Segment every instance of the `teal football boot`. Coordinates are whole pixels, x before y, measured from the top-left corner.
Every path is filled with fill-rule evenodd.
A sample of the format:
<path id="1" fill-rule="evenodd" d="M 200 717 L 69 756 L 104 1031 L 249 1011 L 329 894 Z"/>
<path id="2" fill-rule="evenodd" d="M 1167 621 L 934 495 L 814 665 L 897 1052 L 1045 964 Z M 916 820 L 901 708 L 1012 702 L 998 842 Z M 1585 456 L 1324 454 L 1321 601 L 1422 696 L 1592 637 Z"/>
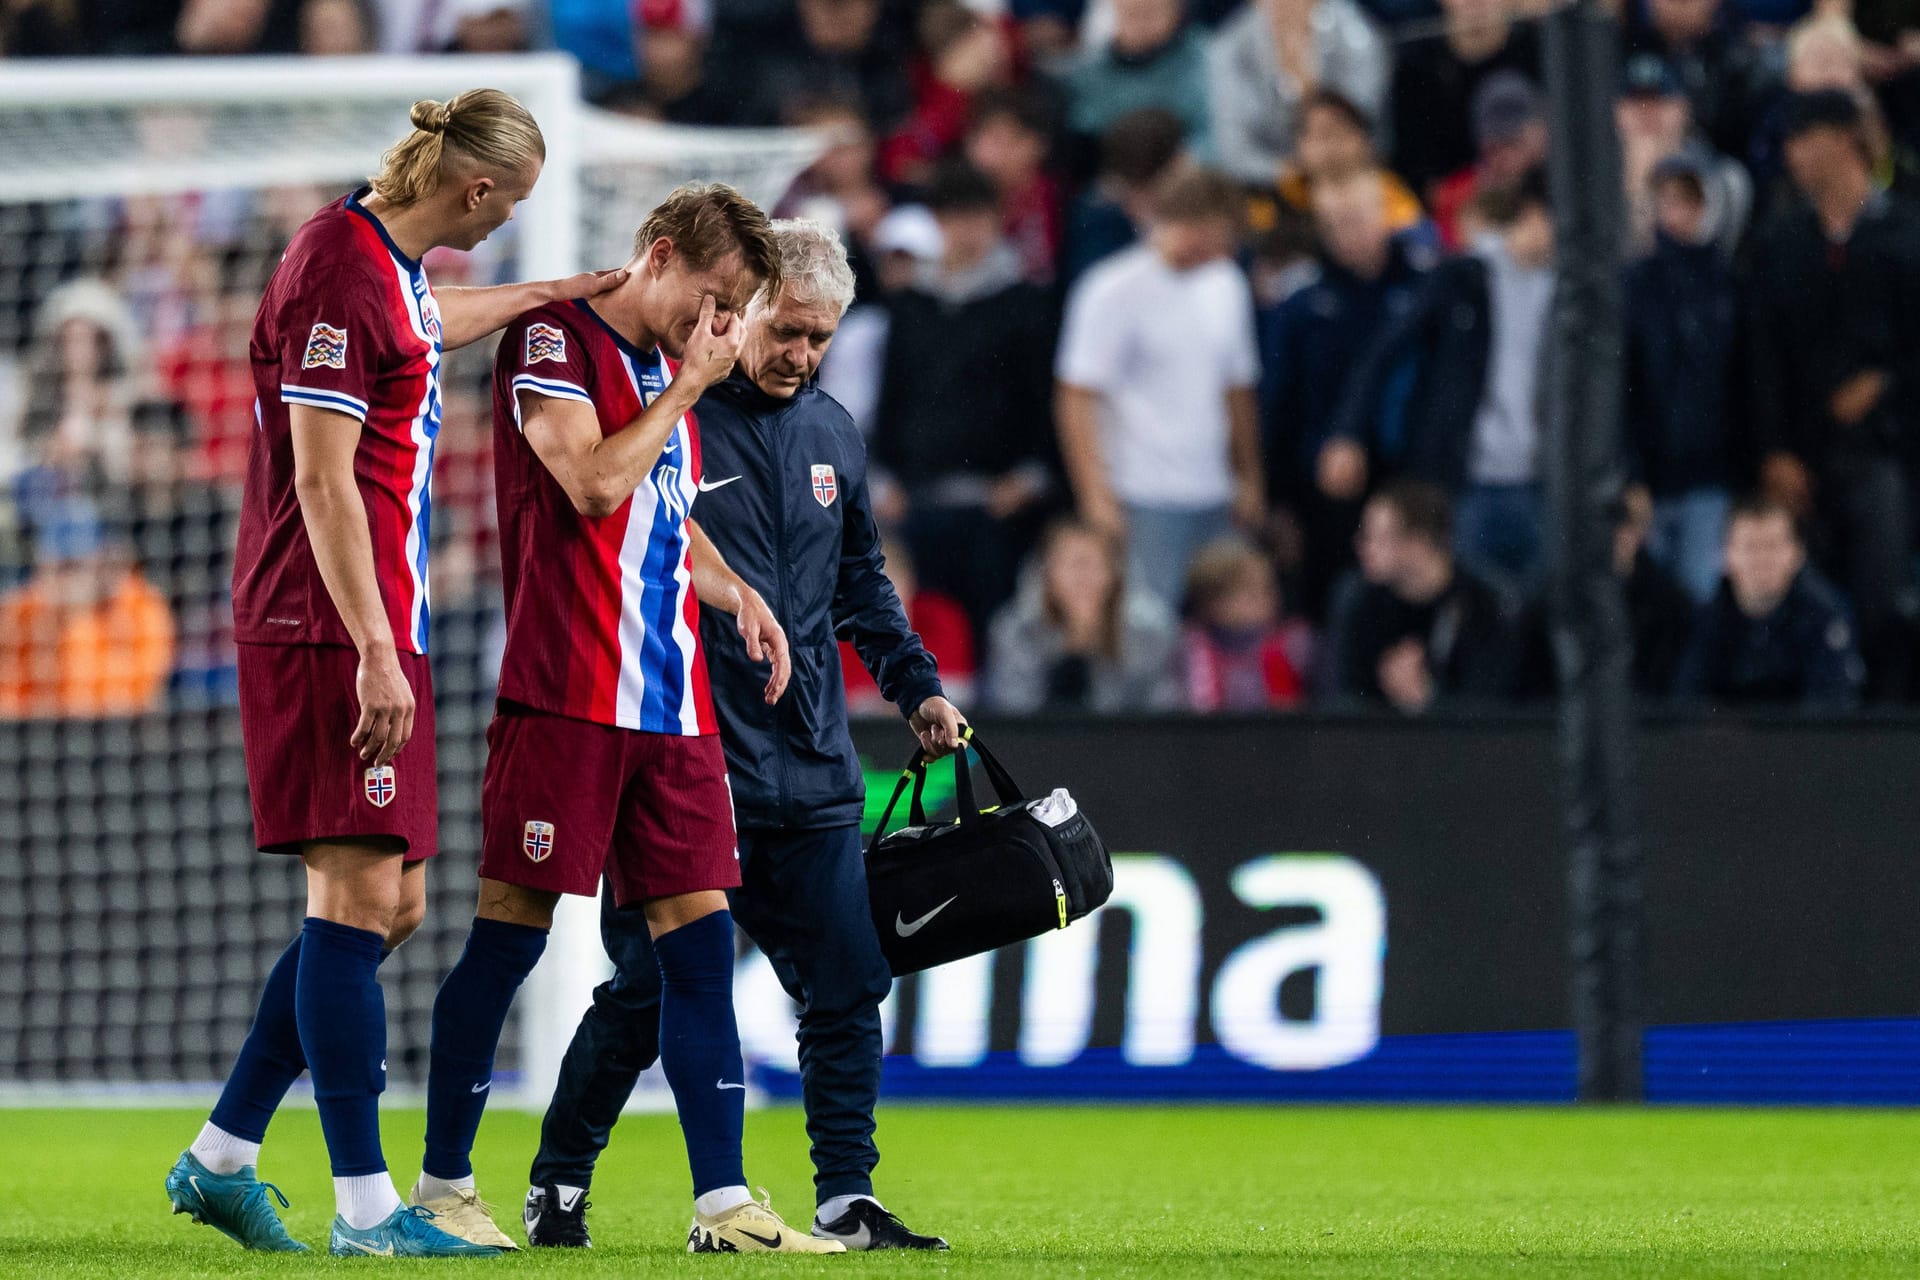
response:
<path id="1" fill-rule="evenodd" d="M 332 1226 L 329 1251 L 333 1256 L 446 1257 L 499 1257 L 503 1251 L 492 1245 L 475 1244 L 446 1232 L 434 1225 L 435 1213 L 420 1206 L 408 1206 L 398 1209 L 379 1224 L 364 1230 L 357 1230 L 349 1226 L 343 1217 L 336 1216 Z"/>
<path id="2" fill-rule="evenodd" d="M 166 1177 L 165 1187 L 176 1214 L 189 1214 L 194 1222 L 212 1226 L 246 1248 L 270 1252 L 310 1252 L 309 1246 L 291 1238 L 267 1196 L 270 1191 L 284 1209 L 289 1202 L 275 1185 L 258 1180 L 254 1166 L 249 1165 L 232 1174 L 214 1174 L 189 1152 L 184 1152 Z"/>

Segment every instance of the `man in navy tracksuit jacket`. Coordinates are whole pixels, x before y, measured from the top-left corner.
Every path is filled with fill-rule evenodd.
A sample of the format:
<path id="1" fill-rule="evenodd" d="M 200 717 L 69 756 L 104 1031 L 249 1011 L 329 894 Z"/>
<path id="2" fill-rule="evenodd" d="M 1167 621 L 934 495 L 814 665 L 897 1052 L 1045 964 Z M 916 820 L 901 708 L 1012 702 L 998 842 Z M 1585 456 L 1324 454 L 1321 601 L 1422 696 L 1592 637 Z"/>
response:
<path id="1" fill-rule="evenodd" d="M 886 575 L 869 499 L 863 438 L 845 410 L 812 380 L 852 292 L 852 277 L 839 239 L 812 222 L 776 222 L 784 281 L 778 300 L 752 309 L 739 367 L 697 404 L 702 478 L 693 515 L 726 562 L 769 602 L 788 634 L 793 674 L 783 699 L 766 704 L 767 667 L 748 658 L 727 615 L 702 609 L 702 636 L 734 800 L 743 884 L 731 894 L 733 916 L 770 960 L 785 989 L 800 1003 L 799 1053 L 818 1204 L 813 1234 L 842 1240 L 848 1248 L 946 1248 L 944 1241 L 910 1232 L 873 1197 L 874 1132 L 882 1049 L 879 1007 L 892 981 L 869 915 L 861 832 L 865 780 L 848 731 L 837 634 L 850 638 L 886 697 L 900 708 L 931 755 L 952 751 L 964 721 L 943 695 L 935 663 L 912 629 Z M 525 1214 L 531 1244 L 586 1245 L 585 1193 L 596 1160 L 641 1071 L 658 1058 L 660 981 L 642 908 L 617 909 L 603 896 L 602 933 L 616 976 L 598 988 L 569 1048 L 544 1123 Z"/>

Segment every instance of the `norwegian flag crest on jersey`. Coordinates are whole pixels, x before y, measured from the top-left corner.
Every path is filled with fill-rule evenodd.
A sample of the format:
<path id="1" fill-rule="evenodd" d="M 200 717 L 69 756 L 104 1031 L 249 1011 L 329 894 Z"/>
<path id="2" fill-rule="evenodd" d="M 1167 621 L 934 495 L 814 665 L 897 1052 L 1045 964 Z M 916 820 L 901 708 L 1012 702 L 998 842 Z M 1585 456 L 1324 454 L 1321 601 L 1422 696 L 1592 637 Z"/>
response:
<path id="1" fill-rule="evenodd" d="M 393 800 L 396 793 L 395 771 L 390 764 L 367 768 L 364 773 L 364 790 L 367 800 L 377 808 L 386 808 Z"/>
<path id="2" fill-rule="evenodd" d="M 541 323 L 534 323 L 527 328 L 525 339 L 525 364 L 530 364 L 549 361 L 563 363 L 567 360 L 565 333 L 557 327 Z"/>
<path id="3" fill-rule="evenodd" d="M 348 338 L 347 330 L 316 322 L 312 327 L 302 366 L 306 369 L 323 368 L 344 369 Z"/>
<path id="4" fill-rule="evenodd" d="M 524 824 L 523 835 L 523 850 L 528 858 L 536 864 L 545 860 L 553 853 L 555 827 L 552 822 L 530 820 Z"/>
<path id="5" fill-rule="evenodd" d="M 813 494 L 820 505 L 828 508 L 837 498 L 837 482 L 833 466 L 826 464 L 814 464 L 811 468 L 811 477 Z"/>

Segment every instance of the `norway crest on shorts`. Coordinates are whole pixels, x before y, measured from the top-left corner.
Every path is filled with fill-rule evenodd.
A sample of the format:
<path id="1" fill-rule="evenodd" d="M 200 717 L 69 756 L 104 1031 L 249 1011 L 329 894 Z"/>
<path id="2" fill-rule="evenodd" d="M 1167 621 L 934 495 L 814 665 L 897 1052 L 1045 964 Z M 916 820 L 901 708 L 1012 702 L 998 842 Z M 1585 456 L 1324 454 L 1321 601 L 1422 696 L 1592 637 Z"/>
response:
<path id="1" fill-rule="evenodd" d="M 389 764 L 367 768 L 364 772 L 363 785 L 366 799 L 377 808 L 385 808 L 394 800 L 397 790 L 394 767 Z"/>
<path id="2" fill-rule="evenodd" d="M 553 822 L 530 820 L 524 824 L 523 835 L 523 851 L 530 860 L 536 863 L 545 861 L 553 852 L 555 829 Z"/>
<path id="3" fill-rule="evenodd" d="M 830 507 L 837 497 L 837 481 L 834 468 L 827 464 L 812 464 L 811 469 L 811 483 L 813 494 L 820 505 L 824 507 Z"/>

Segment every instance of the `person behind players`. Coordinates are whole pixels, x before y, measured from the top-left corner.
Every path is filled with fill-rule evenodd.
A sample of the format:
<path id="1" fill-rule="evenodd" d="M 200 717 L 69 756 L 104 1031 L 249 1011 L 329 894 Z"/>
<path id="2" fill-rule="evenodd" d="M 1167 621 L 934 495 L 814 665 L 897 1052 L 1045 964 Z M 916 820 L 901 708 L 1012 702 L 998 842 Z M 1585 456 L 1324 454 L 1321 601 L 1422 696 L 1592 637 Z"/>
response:
<path id="1" fill-rule="evenodd" d="M 1494 590 L 1456 562 L 1452 549 L 1452 508 L 1444 492 L 1420 481 L 1396 480 L 1383 487 L 1365 505 L 1357 541 L 1360 581 L 1340 593 L 1332 614 L 1328 643 L 1333 690 L 1337 696 L 1374 704 L 1383 702 L 1408 715 L 1422 714 L 1436 704 L 1485 702 L 1507 696 L 1511 681 L 1511 641 L 1503 604 Z"/>
<path id="2" fill-rule="evenodd" d="M 1776 500 L 1760 496 L 1737 503 L 1730 516 L 1724 551 L 1725 576 L 1715 595 L 1699 609 L 1692 638 L 1674 684 L 1677 698 L 1723 706 L 1796 703 L 1812 709 L 1845 710 L 1858 704 L 1865 676 L 1855 628 L 1841 592 L 1807 562 L 1805 543 L 1789 508 Z"/>
<path id="3" fill-rule="evenodd" d="M 723 567 L 695 560 L 687 516 L 702 486 L 702 441 L 692 409 L 703 391 L 729 373 L 741 347 L 740 311 L 764 281 L 778 287 L 778 261 L 766 215 L 728 186 L 683 185 L 650 214 L 638 234 L 626 284 L 593 301 L 537 307 L 508 326 L 495 363 L 495 462 L 508 633 L 483 785 L 479 904 L 466 948 L 434 1003 L 425 1158 L 413 1198 L 468 1239 L 511 1248 L 475 1192 L 470 1155 L 492 1077 L 493 1057 L 514 994 L 543 951 L 559 894 L 593 895 L 605 869 L 614 901 L 639 908 L 652 935 L 663 989 L 659 1035 L 686 1142 L 696 1203 L 690 1251 L 839 1251 L 789 1228 L 749 1195 L 742 1170 L 743 1064 L 731 1001 L 735 930 L 724 891 L 741 883 L 731 802 L 699 631 L 700 599 L 735 613 L 761 696 L 771 705 L 786 685 L 785 639 L 760 597 Z"/>
<path id="4" fill-rule="evenodd" d="M 482 89 L 412 106 L 413 131 L 388 152 L 370 184 L 322 209 L 297 232 L 266 289 L 250 342 L 258 415 L 249 453 L 233 587 L 242 733 L 257 840 L 262 851 L 300 855 L 307 871 L 308 906 L 301 932 L 269 973 L 255 1021 L 208 1123 L 165 1180 L 173 1207 L 255 1249 L 305 1251 L 285 1231 L 254 1171 L 267 1124 L 294 1078 L 309 1069 L 332 1165 L 338 1210 L 329 1239 L 333 1254 L 438 1255 L 481 1252 L 400 1205 L 380 1148 L 377 1105 L 385 1080 L 385 1022 L 377 965 L 417 927 L 425 911 L 423 863 L 436 852 L 436 779 L 427 650 L 430 474 L 441 409 L 441 355 L 478 339 L 531 306 L 612 288 L 623 276 L 583 274 L 562 281 L 433 292 L 420 261 L 434 247 L 470 250 L 508 220 L 538 179 L 546 148 L 534 118 L 508 94 Z"/>
<path id="5" fill-rule="evenodd" d="M 853 275 L 838 237 L 815 222 L 774 222 L 782 284 L 757 298 L 748 313 L 739 370 L 702 396 L 698 409 L 708 487 L 700 528 L 749 584 L 782 602 L 795 653 L 792 710 L 765 706 L 759 669 L 722 641 L 727 621 L 710 607 L 701 614 L 739 827 L 742 884 L 730 897 L 736 917 L 798 1003 L 802 1086 L 819 1200 L 812 1234 L 855 1248 L 945 1249 L 944 1240 L 911 1232 L 874 1197 L 875 1125 L 882 1047 L 879 1006 L 892 984 L 869 911 L 860 828 L 865 795 L 861 765 L 849 735 L 835 632 L 849 636 L 864 663 L 934 757 L 955 747 L 964 720 L 944 695 L 936 664 L 911 627 L 888 578 L 869 498 L 864 443 L 845 410 L 816 385 L 814 376 L 853 295 Z M 525 1214 L 530 1244 L 586 1246 L 585 1193 L 600 1153 L 639 1075 L 661 1052 L 662 981 L 642 909 L 606 898 L 601 931 L 616 974 L 599 988 L 568 1049 L 544 1123 Z"/>

